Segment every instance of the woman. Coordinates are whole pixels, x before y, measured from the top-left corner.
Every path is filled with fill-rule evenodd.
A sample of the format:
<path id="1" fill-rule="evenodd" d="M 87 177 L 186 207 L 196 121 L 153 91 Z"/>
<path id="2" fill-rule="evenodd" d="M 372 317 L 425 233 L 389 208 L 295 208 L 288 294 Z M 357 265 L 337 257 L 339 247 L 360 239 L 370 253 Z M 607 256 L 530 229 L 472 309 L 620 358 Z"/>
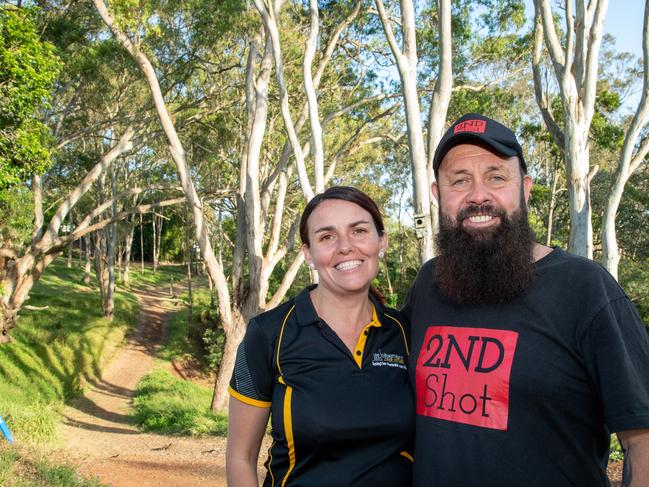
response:
<path id="1" fill-rule="evenodd" d="M 374 201 L 362 192 L 352 187 L 333 187 L 316 196 L 307 204 L 300 221 L 302 248 L 308 265 L 318 273 L 319 283 L 305 289 L 293 299 L 252 319 L 238 352 L 230 389 L 228 445 L 226 457 L 228 482 L 233 487 L 257 486 L 257 461 L 261 443 L 270 414 L 273 442 L 269 451 L 264 486 L 400 486 L 410 484 L 414 405 L 407 374 L 407 347 L 405 321 L 397 311 L 384 307 L 378 293 L 370 288 L 388 244 L 381 215 Z"/>

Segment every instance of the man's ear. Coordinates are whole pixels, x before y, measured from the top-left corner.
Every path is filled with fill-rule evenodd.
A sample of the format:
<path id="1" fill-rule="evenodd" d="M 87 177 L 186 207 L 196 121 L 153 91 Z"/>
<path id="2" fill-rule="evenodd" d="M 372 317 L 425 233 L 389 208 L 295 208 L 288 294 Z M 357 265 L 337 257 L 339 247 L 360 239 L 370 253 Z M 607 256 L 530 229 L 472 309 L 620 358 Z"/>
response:
<path id="1" fill-rule="evenodd" d="M 433 196 L 438 203 L 439 203 L 438 186 L 437 182 L 436 181 L 432 183 L 431 187 L 431 191 Z"/>
<path id="2" fill-rule="evenodd" d="M 527 204 L 530 196 L 533 183 L 532 177 L 526 174 L 523 178 L 523 187 L 525 202 Z"/>

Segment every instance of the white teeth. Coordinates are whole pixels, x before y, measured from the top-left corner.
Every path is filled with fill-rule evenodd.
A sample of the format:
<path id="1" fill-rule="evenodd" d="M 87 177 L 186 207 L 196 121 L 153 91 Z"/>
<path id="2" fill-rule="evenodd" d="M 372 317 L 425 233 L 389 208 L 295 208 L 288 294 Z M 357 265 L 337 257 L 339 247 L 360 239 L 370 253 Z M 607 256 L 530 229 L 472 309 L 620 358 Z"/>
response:
<path id="1" fill-rule="evenodd" d="M 476 215 L 478 216 L 473 216 L 469 217 L 469 220 L 473 223 L 481 223 L 486 222 L 492 220 L 493 217 L 489 215 Z"/>
<path id="2" fill-rule="evenodd" d="M 351 260 L 353 261 L 349 261 L 343 262 L 335 266 L 336 269 L 339 270 L 343 271 L 352 269 L 357 267 L 361 265 L 362 261 L 358 260 Z"/>

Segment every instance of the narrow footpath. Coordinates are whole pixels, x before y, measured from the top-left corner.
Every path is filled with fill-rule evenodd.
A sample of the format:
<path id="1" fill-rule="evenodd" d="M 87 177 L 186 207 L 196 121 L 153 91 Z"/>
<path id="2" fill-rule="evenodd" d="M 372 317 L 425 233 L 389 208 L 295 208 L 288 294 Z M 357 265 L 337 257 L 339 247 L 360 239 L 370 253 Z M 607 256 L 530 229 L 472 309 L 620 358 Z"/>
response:
<path id="1" fill-rule="evenodd" d="M 225 439 L 213 437 L 199 439 L 144 433 L 137 430 L 129 415 L 135 388 L 139 380 L 152 369 L 156 353 L 164 337 L 166 321 L 174 310 L 166 291 L 152 288 L 135 292 L 140 302 L 140 313 L 138 326 L 125 347 L 121 349 L 105 371 L 101 380 L 82 397 L 72 403 L 64 413 L 66 419 L 61 428 L 62 448 L 52 453 L 55 457 L 77 466 L 80 473 L 95 478 L 103 484 L 118 487 L 169 486 L 225 486 Z"/>

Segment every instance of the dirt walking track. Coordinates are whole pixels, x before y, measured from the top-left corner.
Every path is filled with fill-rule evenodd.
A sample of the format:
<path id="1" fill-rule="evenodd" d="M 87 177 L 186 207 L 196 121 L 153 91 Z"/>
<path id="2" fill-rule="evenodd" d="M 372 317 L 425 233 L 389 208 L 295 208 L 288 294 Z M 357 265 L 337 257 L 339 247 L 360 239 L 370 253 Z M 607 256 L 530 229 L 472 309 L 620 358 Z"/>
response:
<path id="1" fill-rule="evenodd" d="M 136 291 L 140 304 L 139 325 L 124 348 L 119 352 L 106 369 L 100 382 L 65 410 L 65 422 L 61 428 L 62 448 L 52 454 L 67 462 L 76 465 L 83 475 L 97 478 L 101 483 L 116 487 L 171 486 L 225 486 L 225 440 L 221 438 L 198 439 L 142 433 L 136 429 L 129 416 L 134 391 L 139 379 L 153 368 L 156 352 L 164 336 L 165 321 L 174 309 L 168 298 L 168 294 L 158 289 Z"/>

